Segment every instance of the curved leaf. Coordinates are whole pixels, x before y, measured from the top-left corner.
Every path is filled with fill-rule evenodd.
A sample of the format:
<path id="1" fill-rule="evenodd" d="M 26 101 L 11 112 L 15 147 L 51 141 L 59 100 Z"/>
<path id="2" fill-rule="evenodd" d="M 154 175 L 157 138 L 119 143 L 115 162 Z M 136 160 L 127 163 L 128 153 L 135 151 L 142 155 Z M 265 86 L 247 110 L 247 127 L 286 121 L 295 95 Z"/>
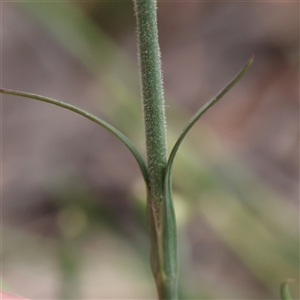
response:
<path id="1" fill-rule="evenodd" d="M 172 197 L 172 191 L 171 182 L 172 170 L 174 159 L 181 143 L 189 131 L 202 115 L 212 106 L 219 100 L 239 81 L 248 69 L 252 63 L 254 58 L 252 54 L 252 56 L 245 65 L 231 82 L 220 92 L 213 98 L 200 108 L 197 112 L 189 121 L 183 130 L 172 150 L 167 163 L 165 171 L 164 180 L 164 186 L 165 200 L 163 203 L 162 215 L 161 218 L 162 222 L 164 247 L 163 247 L 165 251 L 164 255 L 173 258 L 165 261 L 165 268 L 168 272 L 168 274 L 173 274 L 176 278 L 178 267 L 176 249 L 176 222 L 173 202 Z"/>
<path id="2" fill-rule="evenodd" d="M 106 129 L 114 135 L 125 144 L 125 145 L 133 155 L 136 160 L 138 164 L 145 182 L 148 189 L 148 173 L 146 165 L 140 153 L 132 142 L 122 133 L 117 129 L 108 123 L 92 114 L 89 113 L 77 107 L 51 98 L 40 96 L 40 95 L 23 92 L 5 89 L 0 89 L 1 93 L 7 94 L 24 97 L 49 103 L 59 106 L 77 113 L 92 121 Z"/>
<path id="3" fill-rule="evenodd" d="M 253 54 L 244 66 L 235 77 L 231 80 L 227 86 L 223 89 L 214 97 L 201 107 L 191 119 L 190 119 L 177 140 L 170 154 L 166 168 L 165 175 L 165 182 L 166 188 L 170 194 L 171 186 L 171 177 L 173 162 L 180 145 L 184 138 L 193 126 L 205 112 L 223 97 L 237 82 L 241 79 L 253 62 L 254 57 Z"/>
<path id="4" fill-rule="evenodd" d="M 294 279 L 287 279 L 286 281 L 282 283 L 280 287 L 280 291 L 281 299 L 284 300 L 292 300 L 292 298 L 289 291 L 288 283 L 294 282 Z"/>

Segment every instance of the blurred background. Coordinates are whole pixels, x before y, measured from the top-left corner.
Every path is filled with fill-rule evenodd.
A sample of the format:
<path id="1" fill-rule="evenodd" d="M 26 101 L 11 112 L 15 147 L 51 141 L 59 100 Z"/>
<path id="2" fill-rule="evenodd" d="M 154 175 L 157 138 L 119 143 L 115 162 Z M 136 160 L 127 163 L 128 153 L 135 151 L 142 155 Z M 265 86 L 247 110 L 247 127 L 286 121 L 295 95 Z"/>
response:
<path id="1" fill-rule="evenodd" d="M 203 117 L 189 134 L 180 149 L 174 168 L 174 197 L 177 218 L 180 267 L 180 299 L 279 299 L 279 284 L 287 278 L 295 278 L 295 283 L 290 286 L 293 299 L 299 299 L 299 159 L 299 2 L 248 2 L 186 2 L 158 1 L 158 20 L 165 86 L 169 150 L 190 117 L 207 101 L 228 83 L 253 53 L 255 57 L 254 64 L 237 86 Z M 148 262 L 149 248 L 145 217 L 145 193 L 143 181 L 136 163 L 129 152 L 114 136 L 79 115 L 38 101 L 2 95 L 2 254 L 1 282 L 4 289 L 32 299 L 156 299 L 156 293 Z M 112 123 L 130 138 L 144 154 L 143 126 L 136 53 L 135 19 L 131 1 L 71 2 L 24 2 L 1 2 L 1 75 L 2 87 L 40 94 L 76 105 Z"/>

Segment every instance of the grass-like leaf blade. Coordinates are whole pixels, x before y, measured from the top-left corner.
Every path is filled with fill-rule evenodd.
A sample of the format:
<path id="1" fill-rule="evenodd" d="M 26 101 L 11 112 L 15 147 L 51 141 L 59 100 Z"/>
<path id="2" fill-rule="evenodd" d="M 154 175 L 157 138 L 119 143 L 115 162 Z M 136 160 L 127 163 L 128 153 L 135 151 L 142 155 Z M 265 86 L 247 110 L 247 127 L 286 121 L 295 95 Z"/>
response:
<path id="1" fill-rule="evenodd" d="M 231 80 L 227 86 L 223 89 L 215 96 L 200 108 L 192 118 L 188 122 L 174 145 L 170 154 L 166 168 L 165 175 L 165 179 L 166 189 L 169 184 L 170 186 L 173 162 L 180 145 L 184 138 L 193 126 L 206 111 L 216 103 L 235 85 L 243 76 L 249 68 L 253 61 L 254 57 L 253 54 L 244 66 L 232 80 Z"/>
<path id="2" fill-rule="evenodd" d="M 172 187 L 171 183 L 172 175 L 172 170 L 174 159 L 181 143 L 189 131 L 193 126 L 206 111 L 223 97 L 242 77 L 246 72 L 251 65 L 254 58 L 252 54 L 252 56 L 244 66 L 228 85 L 209 101 L 198 110 L 196 114 L 192 117 L 184 128 L 182 132 L 176 142 L 171 152 L 166 166 L 164 178 L 165 200 L 163 204 L 163 207 L 161 220 L 163 220 L 163 224 L 167 224 L 167 226 L 163 226 L 163 231 L 165 247 L 164 248 L 169 250 L 164 255 L 169 255 L 174 258 L 174 260 L 169 260 L 168 265 L 164 267 L 170 272 L 167 273 L 177 275 L 177 261 L 175 260 L 177 254 L 172 252 L 176 251 L 176 228 L 175 215 L 172 197 Z"/>
<path id="3" fill-rule="evenodd" d="M 147 187 L 148 189 L 148 173 L 146 165 L 140 153 L 136 147 L 126 136 L 113 126 L 108 123 L 100 118 L 88 112 L 70 104 L 50 98 L 30 93 L 12 90 L 4 89 L 0 89 L 0 93 L 28 98 L 45 102 L 67 109 L 81 115 L 97 124 L 106 129 L 114 135 L 125 144 L 125 145 L 133 155 L 136 160 L 138 164 Z"/>
<path id="4" fill-rule="evenodd" d="M 288 285 L 290 283 L 295 281 L 292 279 L 287 279 L 286 281 L 282 283 L 280 287 L 280 291 L 281 299 L 284 300 L 292 300 L 292 297 L 291 297 Z"/>

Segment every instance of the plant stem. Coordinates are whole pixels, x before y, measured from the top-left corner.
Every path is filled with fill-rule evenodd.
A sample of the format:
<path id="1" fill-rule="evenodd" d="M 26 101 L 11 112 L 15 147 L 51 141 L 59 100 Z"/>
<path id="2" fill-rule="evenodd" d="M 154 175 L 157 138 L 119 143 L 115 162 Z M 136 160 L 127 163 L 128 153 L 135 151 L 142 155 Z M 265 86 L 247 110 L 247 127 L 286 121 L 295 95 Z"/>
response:
<path id="1" fill-rule="evenodd" d="M 167 201 L 165 193 L 164 182 L 164 175 L 167 162 L 166 127 L 162 77 L 157 25 L 156 6 L 156 0 L 134 0 L 137 23 L 138 43 L 140 72 L 141 78 L 144 115 L 146 137 L 147 157 L 149 183 L 147 199 L 148 208 L 147 213 L 151 243 L 151 249 L 150 258 L 152 271 L 155 279 L 159 297 L 159 299 L 177 299 L 177 265 L 176 242 L 176 234 L 175 219 L 172 201 Z"/>
<path id="2" fill-rule="evenodd" d="M 138 30 L 139 48 L 139 60 L 141 76 L 144 113 L 146 136 L 147 156 L 149 171 L 149 177 L 151 188 L 151 193 L 155 198 L 156 205 L 162 202 L 163 178 L 164 169 L 167 162 L 167 152 L 166 143 L 165 122 L 164 101 L 159 47 L 158 42 L 158 37 L 156 21 L 156 2 L 152 0 L 135 1 L 135 6 Z"/>

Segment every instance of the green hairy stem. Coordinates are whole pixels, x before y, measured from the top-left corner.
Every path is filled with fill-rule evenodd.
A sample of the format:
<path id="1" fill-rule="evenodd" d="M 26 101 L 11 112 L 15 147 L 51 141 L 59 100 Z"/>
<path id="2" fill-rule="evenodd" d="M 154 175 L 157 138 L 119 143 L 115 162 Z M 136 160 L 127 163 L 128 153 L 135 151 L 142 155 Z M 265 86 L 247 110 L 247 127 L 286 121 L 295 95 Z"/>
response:
<path id="1" fill-rule="evenodd" d="M 165 168 L 167 163 L 166 128 L 163 88 L 161 66 L 160 53 L 158 41 L 158 36 L 156 10 L 156 1 L 152 0 L 145 0 L 143 1 L 135 0 L 134 3 L 137 25 L 139 59 L 142 93 L 146 139 L 149 186 L 147 201 L 148 207 L 148 216 L 149 230 L 151 242 L 151 249 L 150 258 L 152 270 L 156 283 L 159 299 L 177 299 L 177 269 L 176 232 L 175 219 L 172 201 L 168 201 L 165 194 L 164 181 Z"/>
<path id="2" fill-rule="evenodd" d="M 134 1 L 137 21 L 138 35 L 140 75 L 141 74 L 142 92 L 146 136 L 147 157 L 150 185 L 150 194 L 155 206 L 159 207 L 163 200 L 162 192 L 163 190 L 163 175 L 165 166 L 167 162 L 166 134 L 165 129 L 165 114 L 162 77 L 158 39 L 156 13 L 156 2 L 152 0 L 145 0 L 143 1 Z"/>

